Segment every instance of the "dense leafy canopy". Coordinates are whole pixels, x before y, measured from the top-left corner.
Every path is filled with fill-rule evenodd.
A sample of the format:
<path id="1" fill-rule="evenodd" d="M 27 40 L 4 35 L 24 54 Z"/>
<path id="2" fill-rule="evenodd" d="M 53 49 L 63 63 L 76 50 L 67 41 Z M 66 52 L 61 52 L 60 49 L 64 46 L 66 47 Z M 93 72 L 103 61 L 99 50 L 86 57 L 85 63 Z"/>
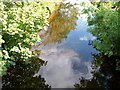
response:
<path id="1" fill-rule="evenodd" d="M 119 32 L 120 28 L 119 30 L 120 24 L 120 2 L 97 2 L 95 3 L 94 1 L 93 6 L 89 7 L 89 8 L 84 10 L 86 14 L 87 12 L 88 14 L 88 20 L 89 26 L 91 26 L 89 30 L 93 35 L 97 37 L 97 39 L 92 43 L 95 47 L 98 50 L 102 53 L 104 53 L 104 55 L 120 57 L 120 34 Z M 120 58 L 119 61 L 117 58 L 117 63 L 119 63 L 120 62 Z M 117 70 L 119 66 L 120 65 L 118 65 Z"/>
<path id="2" fill-rule="evenodd" d="M 0 4 L 0 27 L 2 34 L 1 32 L 0 39 L 0 50 L 1 48 L 0 55 L 0 75 L 4 75 L 7 69 L 10 65 L 15 65 L 15 62 L 19 60 L 25 61 L 25 62 L 29 63 L 31 58 L 35 56 L 35 54 L 32 54 L 34 53 L 30 51 L 31 46 L 36 42 L 40 40 L 39 36 L 38 38 L 37 36 L 38 32 L 45 26 L 49 24 L 48 23 L 47 18 L 49 17 L 48 4 L 47 2 L 35 2 L 37 1 L 28 2 L 27 1 L 23 2 L 19 1 L 13 2 L 14 1 L 8 2 L 1 1 Z"/>

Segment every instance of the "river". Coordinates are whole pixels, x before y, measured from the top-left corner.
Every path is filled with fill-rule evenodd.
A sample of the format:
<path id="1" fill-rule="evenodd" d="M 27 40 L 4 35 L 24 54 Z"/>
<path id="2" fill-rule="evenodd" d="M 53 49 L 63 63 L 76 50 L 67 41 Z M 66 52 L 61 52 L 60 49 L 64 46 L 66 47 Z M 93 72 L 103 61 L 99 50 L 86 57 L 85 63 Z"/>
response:
<path id="1" fill-rule="evenodd" d="M 61 6 L 57 12 L 58 15 L 57 15 L 51 20 L 50 25 L 45 32 L 40 32 L 41 36 L 43 36 L 43 40 L 42 43 L 36 43 L 39 45 L 34 49 L 40 51 L 39 58 L 43 60 L 47 61 L 47 65 L 41 67 L 39 71 L 33 76 L 37 76 L 40 75 L 45 78 L 47 84 L 51 85 L 52 88 L 70 88 L 74 86 L 74 84 L 79 82 L 79 78 L 83 77 L 87 79 L 91 79 L 92 77 L 91 70 L 92 72 L 91 63 L 92 59 L 93 61 L 92 54 L 97 52 L 90 44 L 89 46 L 89 42 L 95 39 L 95 37 L 91 35 L 88 31 L 87 15 L 78 13 L 79 9 L 78 7 L 75 7 L 75 5 L 71 5 L 67 3 L 62 5 Z"/>

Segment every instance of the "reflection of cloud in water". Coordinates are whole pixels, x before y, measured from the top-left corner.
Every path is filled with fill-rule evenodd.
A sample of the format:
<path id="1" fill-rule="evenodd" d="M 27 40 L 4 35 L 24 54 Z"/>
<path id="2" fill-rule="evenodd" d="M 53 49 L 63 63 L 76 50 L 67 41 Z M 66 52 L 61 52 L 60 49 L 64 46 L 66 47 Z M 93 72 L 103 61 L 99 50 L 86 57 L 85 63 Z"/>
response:
<path id="1" fill-rule="evenodd" d="M 94 49 L 90 46 L 88 44 L 88 40 L 92 40 L 95 38 L 87 31 L 88 27 L 86 18 L 87 16 L 85 15 L 81 15 L 78 20 L 77 23 L 76 30 L 70 31 L 70 33 L 68 35 L 67 39 L 66 39 L 60 43 L 53 44 L 51 43 L 47 44 L 46 46 L 42 45 L 42 44 L 37 47 L 36 50 L 41 50 L 40 56 L 39 57 L 43 60 L 49 61 L 48 62 L 46 66 L 42 66 L 38 73 L 33 76 L 35 76 L 40 74 L 41 75 L 45 78 L 48 84 L 52 86 L 52 88 L 68 88 L 73 87 L 74 84 L 79 82 L 79 78 L 83 77 L 89 79 L 92 77 L 91 70 L 91 52 L 94 52 Z M 32 48 L 33 51 L 36 48 Z M 85 42 L 83 42 L 79 41 L 81 40 Z"/>
<path id="2" fill-rule="evenodd" d="M 41 44 L 37 48 L 33 48 L 30 50 L 41 50 L 40 56 L 39 57 L 43 60 L 48 61 L 47 65 L 46 66 L 42 66 L 38 73 L 33 76 L 35 76 L 40 74 L 41 75 L 45 78 L 48 84 L 52 86 L 52 88 L 56 87 L 57 88 L 68 88 L 73 87 L 74 84 L 78 82 L 79 82 L 79 78 L 83 77 L 89 79 L 92 77 L 92 74 L 90 73 L 92 69 L 91 68 L 91 62 L 92 58 L 91 56 L 91 52 L 95 52 L 93 48 L 92 47 L 88 45 L 88 40 L 91 40 L 96 39 L 87 31 L 88 27 L 86 17 L 86 15 L 81 15 L 78 20 L 77 23 L 76 30 L 70 31 L 70 33 L 68 35 L 67 39 L 66 39 L 60 43 L 55 43 L 57 44 L 51 43 L 50 43 L 45 46 Z M 80 41 L 81 39 L 82 41 L 82 42 Z"/>
<path id="3" fill-rule="evenodd" d="M 95 40 L 97 38 L 91 35 L 88 36 L 86 36 L 80 37 L 80 41 L 84 41 Z"/>
<path id="4" fill-rule="evenodd" d="M 42 67 L 38 73 L 39 74 L 40 74 L 46 79 L 47 83 L 51 85 L 54 89 L 54 87 L 61 88 L 71 87 L 77 82 L 78 82 L 80 77 L 82 76 L 86 78 L 90 78 L 91 76 L 91 72 L 90 74 L 91 69 L 90 65 L 91 66 L 90 62 L 85 62 L 85 61 L 80 59 L 79 55 L 75 52 L 71 50 L 67 49 L 51 48 L 50 49 L 46 48 L 48 49 L 43 49 L 41 52 L 40 58 L 44 60 L 47 60 L 48 61 L 47 65 Z"/>

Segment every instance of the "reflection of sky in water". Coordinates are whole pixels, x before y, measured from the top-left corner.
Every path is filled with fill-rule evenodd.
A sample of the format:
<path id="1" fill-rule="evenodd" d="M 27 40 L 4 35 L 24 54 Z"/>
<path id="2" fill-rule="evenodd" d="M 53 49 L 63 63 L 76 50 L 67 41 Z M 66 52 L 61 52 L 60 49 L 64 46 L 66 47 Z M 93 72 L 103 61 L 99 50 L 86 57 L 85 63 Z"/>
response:
<path id="1" fill-rule="evenodd" d="M 76 30 L 72 30 L 69 34 L 66 40 L 65 39 L 62 43 L 54 45 L 50 44 L 43 47 L 39 46 L 38 49 L 42 51 L 41 52 L 40 58 L 44 60 L 48 61 L 47 65 L 42 67 L 39 71 L 38 74 L 42 75 L 46 80 L 48 84 L 52 86 L 52 87 L 63 88 L 69 87 L 73 87 L 74 84 L 78 82 L 80 77 L 82 76 L 86 78 L 91 78 L 92 76 L 90 72 L 91 72 L 91 61 L 90 63 L 91 59 L 92 61 L 91 52 L 97 52 L 92 48 L 93 47 L 88 45 L 89 40 L 91 40 L 95 39 L 91 34 L 87 32 L 87 25 L 86 21 L 85 16 L 82 16 L 78 19 L 77 23 Z"/>
<path id="2" fill-rule="evenodd" d="M 45 77 L 46 80 L 48 84 L 49 84 L 53 87 L 58 87 L 58 88 L 62 87 L 66 88 L 64 87 L 72 87 L 75 83 L 75 82 L 79 80 L 79 77 L 83 76 L 87 78 L 91 77 L 90 70 L 91 70 L 90 63 L 91 62 L 86 62 L 82 61 L 78 54 L 73 51 L 74 50 L 67 49 L 63 49 L 55 48 L 56 47 L 49 49 L 49 53 L 50 52 L 52 53 L 46 54 L 46 49 L 44 52 L 44 49 L 42 55 L 41 53 L 41 58 L 44 60 L 48 60 L 48 62 L 47 66 L 43 66 L 39 72 L 43 77 Z"/>

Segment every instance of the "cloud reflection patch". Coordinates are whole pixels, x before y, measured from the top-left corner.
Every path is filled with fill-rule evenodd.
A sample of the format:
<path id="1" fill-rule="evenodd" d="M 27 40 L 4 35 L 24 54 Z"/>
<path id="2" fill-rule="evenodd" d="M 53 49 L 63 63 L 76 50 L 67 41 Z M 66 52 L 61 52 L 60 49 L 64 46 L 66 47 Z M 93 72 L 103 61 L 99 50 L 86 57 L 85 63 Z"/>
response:
<path id="1" fill-rule="evenodd" d="M 43 49 L 41 52 L 40 58 L 44 60 L 47 60 L 48 62 L 46 66 L 41 66 L 43 67 L 39 70 L 38 75 L 40 75 L 46 79 L 46 82 L 54 88 L 69 88 L 73 86 L 76 82 L 79 82 L 79 78 L 83 76 L 83 77 L 88 78 L 92 77 L 91 72 L 90 74 L 91 70 L 91 63 L 89 62 L 87 62 L 81 59 L 79 54 L 73 51 L 73 50 L 68 49 L 54 48 L 56 47 L 48 49 Z"/>
<path id="2" fill-rule="evenodd" d="M 91 35 L 88 36 L 86 36 L 80 37 L 80 41 L 83 41 L 94 40 L 97 38 Z"/>

